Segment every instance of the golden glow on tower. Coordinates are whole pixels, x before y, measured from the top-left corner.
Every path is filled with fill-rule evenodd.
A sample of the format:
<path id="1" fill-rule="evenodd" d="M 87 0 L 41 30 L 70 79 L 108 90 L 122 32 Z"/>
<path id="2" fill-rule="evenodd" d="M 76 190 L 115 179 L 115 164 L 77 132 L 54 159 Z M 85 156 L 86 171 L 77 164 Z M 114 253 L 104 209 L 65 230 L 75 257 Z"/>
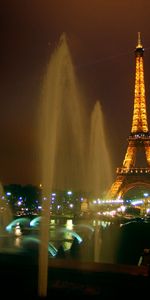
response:
<path id="1" fill-rule="evenodd" d="M 144 51 L 141 42 L 141 38 L 139 32 L 138 35 L 138 44 L 135 51 L 136 59 L 136 66 L 135 83 L 134 102 L 134 108 L 132 126 L 131 133 L 148 132 L 148 126 L 147 119 L 146 106 L 145 89 L 144 78 L 144 74 L 143 57 L 143 53 Z"/>
<path id="2" fill-rule="evenodd" d="M 135 78 L 134 101 L 133 117 L 132 121 L 131 132 L 128 139 L 128 145 L 123 164 L 121 168 L 117 168 L 117 177 L 107 194 L 108 199 L 113 199 L 117 198 L 122 197 L 125 191 L 133 187 L 137 184 L 141 183 L 142 184 L 147 183 L 150 187 L 150 133 L 148 130 L 147 114 L 146 107 L 145 86 L 144 81 L 144 71 L 143 58 L 144 50 L 141 41 L 141 36 L 139 31 L 138 34 L 138 42 L 135 51 L 135 59 L 136 67 Z M 144 154 L 144 167 L 136 167 L 137 153 L 138 151 L 142 152 L 140 151 L 143 150 Z M 146 162 L 146 168 L 145 166 Z"/>
<path id="3" fill-rule="evenodd" d="M 129 169 L 134 167 L 135 163 L 135 160 L 137 149 L 134 145 L 132 141 L 130 141 L 128 146 L 124 161 L 123 162 L 123 168 Z"/>

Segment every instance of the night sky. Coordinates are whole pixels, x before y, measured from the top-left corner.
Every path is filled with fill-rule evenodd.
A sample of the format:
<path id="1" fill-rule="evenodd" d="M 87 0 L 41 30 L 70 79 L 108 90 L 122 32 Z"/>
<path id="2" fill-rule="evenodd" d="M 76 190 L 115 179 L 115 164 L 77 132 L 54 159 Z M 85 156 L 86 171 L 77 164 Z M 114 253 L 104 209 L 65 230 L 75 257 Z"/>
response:
<path id="1" fill-rule="evenodd" d="M 37 123 L 36 117 L 43 76 L 51 55 L 62 33 L 66 33 L 76 72 L 77 77 L 84 92 L 89 110 L 93 109 L 94 103 L 98 98 L 101 102 L 105 123 L 108 146 L 110 150 L 113 169 L 115 174 L 116 168 L 122 165 L 127 146 L 127 138 L 130 133 L 133 109 L 135 69 L 135 59 L 134 52 L 137 42 L 137 34 L 140 30 L 144 49 L 144 65 L 148 120 L 150 124 L 150 5 L 150 0 L 144 0 L 58 0 L 0 0 L 0 179 L 3 184 L 15 183 L 26 184 L 39 184 L 39 170 L 36 153 Z"/>

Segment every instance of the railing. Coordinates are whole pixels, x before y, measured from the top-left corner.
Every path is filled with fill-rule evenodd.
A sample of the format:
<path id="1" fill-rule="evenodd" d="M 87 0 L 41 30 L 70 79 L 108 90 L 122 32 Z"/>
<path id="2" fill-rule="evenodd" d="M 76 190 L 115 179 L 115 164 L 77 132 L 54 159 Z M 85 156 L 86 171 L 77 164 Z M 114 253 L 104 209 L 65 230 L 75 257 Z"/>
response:
<path id="1" fill-rule="evenodd" d="M 134 140 L 135 142 L 135 140 L 139 141 L 146 140 L 150 141 L 150 133 L 149 132 L 147 133 L 141 133 L 131 134 L 128 138 L 129 141 Z"/>
<path id="2" fill-rule="evenodd" d="M 116 173 L 119 174 L 150 174 L 150 168 L 117 168 L 117 169 Z"/>

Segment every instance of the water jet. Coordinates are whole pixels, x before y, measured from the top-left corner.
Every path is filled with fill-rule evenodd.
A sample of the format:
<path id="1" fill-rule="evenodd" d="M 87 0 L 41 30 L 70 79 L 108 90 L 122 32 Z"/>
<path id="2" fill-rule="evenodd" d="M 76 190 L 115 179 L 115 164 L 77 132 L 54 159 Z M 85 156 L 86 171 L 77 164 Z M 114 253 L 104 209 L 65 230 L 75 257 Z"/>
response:
<path id="1" fill-rule="evenodd" d="M 47 289 L 48 253 L 47 248 L 49 240 L 50 208 L 51 196 L 53 189 L 64 190 L 69 189 L 87 192 L 91 190 L 96 192 L 96 194 L 102 193 L 102 189 L 106 188 L 106 183 L 104 186 L 104 176 L 110 180 L 110 163 L 103 130 L 102 118 L 102 114 L 99 102 L 96 103 L 91 120 L 91 131 L 86 128 L 85 112 L 86 110 L 83 106 L 83 101 L 77 80 L 65 33 L 60 38 L 59 43 L 52 55 L 48 64 L 43 84 L 39 113 L 39 118 L 40 122 L 39 147 L 41 155 L 41 159 L 40 164 L 41 168 L 42 196 L 42 212 L 40 224 L 40 234 L 39 269 L 39 296 L 46 297 Z M 106 173 L 103 172 L 106 167 Z"/>

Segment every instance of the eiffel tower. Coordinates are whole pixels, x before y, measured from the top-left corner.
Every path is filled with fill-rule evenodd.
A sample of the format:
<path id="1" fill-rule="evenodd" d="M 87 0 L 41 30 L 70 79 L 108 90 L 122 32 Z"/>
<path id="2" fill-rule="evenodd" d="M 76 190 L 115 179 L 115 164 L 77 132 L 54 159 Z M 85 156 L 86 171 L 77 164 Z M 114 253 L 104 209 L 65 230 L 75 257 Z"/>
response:
<path id="1" fill-rule="evenodd" d="M 107 199 L 118 199 L 123 198 L 123 196 L 126 192 L 135 187 L 141 186 L 145 187 L 150 188 L 150 133 L 148 129 L 147 115 L 146 104 L 145 90 L 144 75 L 144 62 L 143 58 L 144 54 L 144 51 L 141 40 L 140 32 L 138 32 L 138 42 L 135 51 L 135 62 L 136 66 L 135 75 L 134 103 L 133 116 L 132 123 L 131 132 L 128 138 L 128 145 L 122 167 L 116 169 L 116 179 L 107 194 Z M 137 163 L 137 157 L 138 151 L 142 151 L 146 163 L 145 166 L 147 167 L 136 167 Z"/>

